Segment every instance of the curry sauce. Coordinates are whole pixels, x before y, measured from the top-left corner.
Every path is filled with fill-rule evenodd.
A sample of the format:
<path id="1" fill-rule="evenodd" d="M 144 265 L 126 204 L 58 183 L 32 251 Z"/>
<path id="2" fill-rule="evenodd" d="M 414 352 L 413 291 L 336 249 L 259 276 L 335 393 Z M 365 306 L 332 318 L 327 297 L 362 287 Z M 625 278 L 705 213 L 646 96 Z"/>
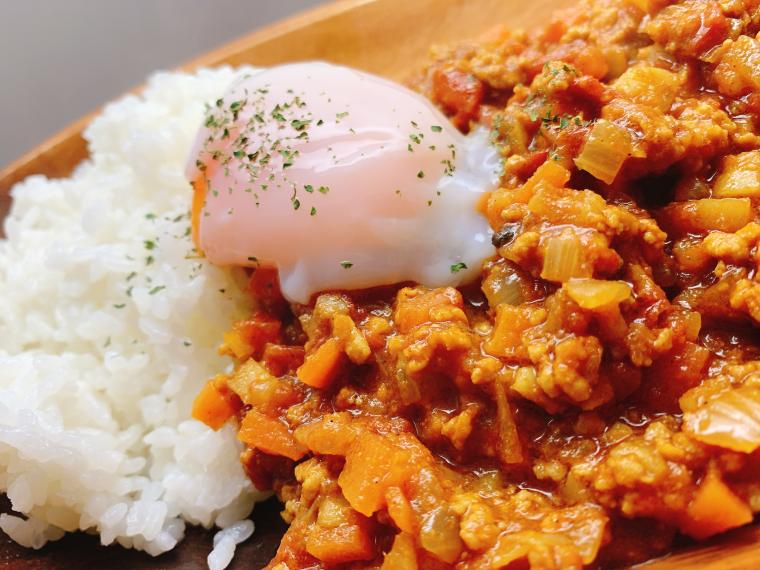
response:
<path id="1" fill-rule="evenodd" d="M 290 305 L 280 296 L 274 271 L 253 271 L 250 286 L 257 310 L 225 335 L 223 350 L 236 360 L 236 372 L 213 379 L 196 401 L 194 415 L 215 428 L 234 417 L 246 449 L 241 460 L 257 488 L 276 490 L 290 526 L 269 569 L 313 568 L 457 569 L 617 567 L 665 554 L 679 535 L 699 540 L 751 522 L 760 505 L 760 281 L 759 275 L 760 205 L 760 1 L 591 0 L 558 15 L 536 34 L 500 29 L 470 43 L 436 48 L 417 85 L 465 131 L 484 124 L 504 157 L 501 185 L 482 206 L 493 231 L 494 254 L 472 287 L 431 289 L 411 284 L 362 291 L 322 293 L 308 305 Z"/>

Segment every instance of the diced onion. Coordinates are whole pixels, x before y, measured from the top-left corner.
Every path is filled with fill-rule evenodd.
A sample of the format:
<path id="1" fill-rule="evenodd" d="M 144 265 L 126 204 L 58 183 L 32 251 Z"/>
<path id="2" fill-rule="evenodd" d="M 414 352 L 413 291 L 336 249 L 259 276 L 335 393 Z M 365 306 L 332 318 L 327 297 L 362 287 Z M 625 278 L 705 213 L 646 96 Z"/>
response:
<path id="1" fill-rule="evenodd" d="M 571 298 L 582 308 L 591 310 L 609 306 L 616 305 L 630 298 L 631 294 L 631 287 L 628 283 L 621 281 L 609 281 L 593 279 L 571 279 L 564 287 Z"/>
<path id="2" fill-rule="evenodd" d="M 500 444 L 500 457 L 505 464 L 520 463 L 523 459 L 521 444 L 519 438 L 516 424 L 506 395 L 506 391 L 504 385 L 497 381 L 494 386 L 496 399 L 497 411 L 497 419 L 499 428 Z"/>
<path id="3" fill-rule="evenodd" d="M 749 198 L 708 198 L 704 199 L 672 203 L 663 208 L 657 215 L 657 219 L 661 226 L 671 235 L 685 236 L 690 233 L 699 234 L 714 230 L 732 233 L 742 228 L 752 220 L 752 206 Z"/>
<path id="4" fill-rule="evenodd" d="M 482 289 L 488 301 L 490 307 L 494 308 L 502 304 L 514 305 L 518 305 L 526 301 L 523 285 L 523 280 L 514 267 L 510 265 L 498 265 L 491 270 L 487 277 L 483 280 Z"/>
<path id="5" fill-rule="evenodd" d="M 650 66 L 637 66 L 628 68 L 613 84 L 614 90 L 625 98 L 641 104 L 657 108 L 663 112 L 667 112 L 675 99 L 681 83 L 678 75 L 664 69 Z"/>
<path id="6" fill-rule="evenodd" d="M 589 173 L 596 178 L 608 184 L 612 184 L 624 162 L 630 155 L 633 149 L 630 133 L 624 128 L 610 121 L 600 119 L 593 126 L 587 138 L 581 153 L 575 160 L 577 167 Z"/>
<path id="7" fill-rule="evenodd" d="M 751 204 L 748 198 L 723 198 L 721 199 L 704 199 L 696 201 L 696 222 L 706 230 L 718 230 L 728 232 L 735 232 L 750 222 L 752 218 Z"/>
<path id="8" fill-rule="evenodd" d="M 546 280 L 562 283 L 574 277 L 581 276 L 582 247 L 579 239 L 573 231 L 566 231 L 561 236 L 547 238 L 541 277 Z"/>
<path id="9" fill-rule="evenodd" d="M 259 402 L 253 402 L 256 395 L 252 389 L 253 387 L 267 387 L 272 386 L 275 381 L 274 377 L 260 364 L 251 358 L 243 364 L 228 380 L 228 386 L 245 404 L 250 405 Z"/>
<path id="10" fill-rule="evenodd" d="M 756 150 L 726 157 L 723 163 L 723 169 L 715 181 L 713 192 L 713 197 L 760 197 L 760 151 Z"/>
<path id="11" fill-rule="evenodd" d="M 760 447 L 760 389 L 754 387 L 744 386 L 725 392 L 697 410 L 684 415 L 685 431 L 701 442 L 745 453 L 751 453 Z"/>
<path id="12" fill-rule="evenodd" d="M 425 517 L 419 533 L 420 545 L 427 551 L 431 553 L 441 560 L 450 564 L 456 561 L 462 551 L 463 545 L 459 533 L 459 521 L 456 515 L 451 511 L 447 505 L 443 504 L 428 513 Z"/>

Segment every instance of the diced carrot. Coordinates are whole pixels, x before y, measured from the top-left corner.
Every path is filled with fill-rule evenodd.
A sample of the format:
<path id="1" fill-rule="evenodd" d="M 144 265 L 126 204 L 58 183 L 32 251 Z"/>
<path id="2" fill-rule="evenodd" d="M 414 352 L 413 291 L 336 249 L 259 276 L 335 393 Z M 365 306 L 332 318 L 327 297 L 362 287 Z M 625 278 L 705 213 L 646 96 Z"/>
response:
<path id="1" fill-rule="evenodd" d="M 204 423 L 215 430 L 220 429 L 229 419 L 235 415 L 239 406 L 234 395 L 230 393 L 226 393 L 218 388 L 215 379 L 207 383 L 196 397 L 193 403 L 192 412 L 192 417 Z"/>
<path id="2" fill-rule="evenodd" d="M 516 175 L 524 179 L 529 178 L 535 174 L 538 168 L 545 163 L 549 155 L 549 151 L 528 151 L 524 156 L 524 162 L 516 166 L 515 173 Z"/>
<path id="3" fill-rule="evenodd" d="M 688 518 L 682 529 L 687 534 L 697 539 L 702 539 L 751 522 L 753 517 L 751 508 L 726 485 L 718 475 L 711 471 L 706 474 L 688 508 L 687 513 Z"/>
<path id="4" fill-rule="evenodd" d="M 305 384 L 320 389 L 326 388 L 333 380 L 343 359 L 343 351 L 340 342 L 335 338 L 330 337 L 316 351 L 307 355 L 304 364 L 298 369 L 297 374 L 298 379 Z"/>
<path id="5" fill-rule="evenodd" d="M 243 418 L 238 435 L 238 439 L 247 445 L 269 454 L 283 456 L 296 461 L 302 458 L 307 452 L 306 448 L 297 442 L 286 426 L 278 420 L 269 417 L 252 408 Z"/>
<path id="6" fill-rule="evenodd" d="M 463 310 L 463 302 L 461 294 L 455 289 L 451 287 L 427 290 L 419 288 L 405 288 L 399 291 L 397 298 L 397 302 L 394 319 L 400 332 L 406 334 L 419 325 L 430 322 L 457 321 L 466 321 L 466 316 Z"/>
<path id="7" fill-rule="evenodd" d="M 723 42 L 730 33 L 731 26 L 721 7 L 721 3 L 714 0 L 691 0 L 673 4 L 663 9 L 645 26 L 644 30 L 657 44 L 673 46 L 675 55 L 681 58 L 698 57 L 713 47 Z"/>
<path id="8" fill-rule="evenodd" d="M 233 325 L 233 329 L 224 335 L 223 353 L 231 353 L 236 359 L 245 360 L 252 356 L 260 357 L 267 343 L 276 343 L 280 338 L 281 322 L 267 314 L 262 312 L 256 312 L 249 318 L 238 322 Z"/>
<path id="9" fill-rule="evenodd" d="M 313 518 L 308 516 L 302 517 L 297 516 L 290 525 L 281 540 L 275 556 L 262 570 L 272 570 L 286 568 L 320 568 L 319 561 L 306 551 L 306 541 L 309 531 L 312 527 L 313 523 Z"/>
<path id="10" fill-rule="evenodd" d="M 605 55 L 600 48 L 593 44 L 578 39 L 570 42 L 561 42 L 548 52 L 545 61 L 549 62 L 559 60 L 564 61 L 572 65 L 582 75 L 587 75 L 599 79 L 604 78 L 607 74 L 609 67 Z"/>
<path id="11" fill-rule="evenodd" d="M 385 495 L 387 506 L 389 516 L 401 531 L 411 534 L 415 534 L 415 515 L 410 503 L 404 494 L 401 488 L 394 486 L 390 486 L 386 491 Z"/>
<path id="12" fill-rule="evenodd" d="M 376 316 L 372 316 L 365 321 L 362 326 L 362 331 L 371 349 L 377 350 L 385 346 L 387 338 L 393 330 L 391 324 L 387 318 Z"/>
<path id="13" fill-rule="evenodd" d="M 450 114 L 454 115 L 452 121 L 460 128 L 467 128 L 470 121 L 476 117 L 478 109 L 484 97 L 484 87 L 481 81 L 470 74 L 456 70 L 445 71 L 438 68 L 433 74 L 432 81 L 432 98 L 443 106 Z"/>
<path id="14" fill-rule="evenodd" d="M 375 555 L 374 541 L 367 527 L 363 525 L 352 524 L 339 526 L 335 528 L 326 528 L 316 525 L 311 528 L 306 543 L 306 551 L 316 558 L 330 565 L 362 560 L 371 560 Z"/>
<path id="15" fill-rule="evenodd" d="M 344 495 L 354 509 L 368 517 L 386 505 L 386 490 L 392 486 L 398 486 L 410 478 L 418 469 L 419 465 L 415 463 L 411 442 L 404 442 L 410 445 L 402 446 L 396 437 L 390 435 L 382 436 L 369 432 L 358 437 L 354 440 L 346 457 L 345 466 L 338 479 Z"/>
<path id="16" fill-rule="evenodd" d="M 522 341 L 522 334 L 533 325 L 530 319 L 530 309 L 506 304 L 497 306 L 495 325 L 491 338 L 484 344 L 485 351 L 493 356 L 518 359 L 527 357 L 527 353 Z"/>
<path id="17" fill-rule="evenodd" d="M 490 224 L 494 227 L 501 227 L 505 221 L 501 212 L 517 204 L 526 204 L 535 197 L 536 189 L 540 187 L 563 188 L 570 178 L 570 171 L 557 161 L 549 160 L 542 163 L 524 184 L 514 189 L 501 189 L 491 193 L 486 212 Z"/>
<path id="18" fill-rule="evenodd" d="M 523 186 L 524 193 L 532 194 L 533 190 L 540 184 L 545 184 L 556 187 L 564 187 L 570 178 L 570 174 L 569 170 L 556 161 L 546 161 L 539 167 L 531 177 Z"/>
<path id="19" fill-rule="evenodd" d="M 357 435 L 359 430 L 352 425 L 346 412 L 324 415 L 319 421 L 299 427 L 295 430 L 294 435 L 297 441 L 314 453 L 322 455 L 338 455 L 345 456 L 349 451 L 350 447 Z"/>
<path id="20" fill-rule="evenodd" d="M 261 359 L 262 365 L 273 375 L 278 377 L 294 371 L 304 363 L 304 349 L 300 346 L 288 346 L 277 344 L 267 344 L 264 349 Z"/>
<path id="21" fill-rule="evenodd" d="M 386 554 L 380 570 L 418 570 L 418 564 L 415 546 L 413 538 L 409 534 L 401 533 L 395 537 L 391 550 Z"/>

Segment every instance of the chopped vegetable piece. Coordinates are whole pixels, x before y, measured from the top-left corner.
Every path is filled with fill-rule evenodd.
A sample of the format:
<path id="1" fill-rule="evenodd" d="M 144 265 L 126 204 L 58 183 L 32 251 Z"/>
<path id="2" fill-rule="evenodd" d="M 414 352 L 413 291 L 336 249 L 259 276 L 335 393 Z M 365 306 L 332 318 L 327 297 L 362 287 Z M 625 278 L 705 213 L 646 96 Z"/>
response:
<path id="1" fill-rule="evenodd" d="M 703 539 L 736 527 L 750 523 L 753 519 L 753 515 L 749 505 L 736 495 L 721 479 L 719 475 L 709 471 L 702 481 L 687 510 L 688 521 L 683 525 L 684 532 L 697 539 Z"/>
<path id="2" fill-rule="evenodd" d="M 720 93 L 736 97 L 750 93 L 756 93 L 760 88 L 760 78 L 757 71 L 757 63 L 760 58 L 760 42 L 754 37 L 747 35 L 741 35 L 734 41 L 727 44 L 727 49 L 723 52 L 714 74 Z M 721 16 L 720 11 L 718 6 L 718 11 Z"/>
<path id="3" fill-rule="evenodd" d="M 631 155 L 633 149 L 631 135 L 626 129 L 610 121 L 600 119 L 595 123 L 590 132 L 579 156 L 574 160 L 577 167 L 588 172 L 596 178 L 608 184 L 612 184 L 626 159 Z"/>
<path id="4" fill-rule="evenodd" d="M 712 230 L 718 230 L 731 233 L 740 229 L 752 220 L 752 207 L 749 198 L 710 198 L 670 204 L 661 210 L 658 219 L 666 231 L 679 235 L 685 235 L 689 233 L 702 233 Z"/>
<path id="5" fill-rule="evenodd" d="M 663 112 L 668 111 L 672 104 L 680 87 L 680 79 L 676 74 L 665 69 L 649 66 L 638 66 L 629 68 L 613 84 L 615 91 L 628 99 L 641 104 L 657 108 Z"/>
<path id="6" fill-rule="evenodd" d="M 420 468 L 410 447 L 399 445 L 401 442 L 398 437 L 382 436 L 370 432 L 362 434 L 353 441 L 347 454 L 345 466 L 338 479 L 344 495 L 354 509 L 368 517 L 386 505 L 386 492 L 389 487 L 401 485 Z"/>
<path id="7" fill-rule="evenodd" d="M 316 558 L 331 565 L 371 559 L 375 557 L 375 544 L 371 533 L 373 526 L 372 522 L 354 511 L 342 497 L 327 496 L 320 504 L 316 523 L 309 529 L 306 544 L 306 551 Z"/>
<path id="8" fill-rule="evenodd" d="M 375 555 L 374 541 L 367 531 L 356 525 L 343 525 L 336 528 L 327 529 L 317 526 L 312 529 L 306 541 L 306 551 L 316 558 L 328 564 L 339 564 L 362 560 L 371 560 Z"/>
<path id="9" fill-rule="evenodd" d="M 280 408 L 294 403 L 300 396 L 295 386 L 285 379 L 276 378 L 256 360 L 249 359 L 229 378 L 228 383 L 229 388 L 236 393 L 245 404 L 256 407 L 259 411 L 276 414 Z"/>
<path id="10" fill-rule="evenodd" d="M 332 330 L 334 337 L 338 339 L 344 348 L 346 354 L 351 361 L 356 364 L 363 364 L 370 356 L 371 350 L 364 336 L 349 315 L 343 314 L 333 315 L 332 324 Z"/>
<path id="11" fill-rule="evenodd" d="M 534 321 L 535 316 L 529 307 L 520 307 L 504 304 L 497 307 L 495 325 L 492 336 L 484 345 L 485 350 L 491 355 L 509 358 L 518 358 L 526 356 L 522 341 L 523 332 L 540 323 L 539 319 Z"/>
<path id="12" fill-rule="evenodd" d="M 621 281 L 608 281 L 593 279 L 572 279 L 563 285 L 570 297 L 581 307 L 585 309 L 593 310 L 617 305 L 631 297 L 631 287 L 628 283 Z"/>
<path id="13" fill-rule="evenodd" d="M 705 443 L 745 453 L 751 453 L 760 447 L 760 389 L 749 386 L 742 386 L 725 392 L 693 412 L 685 413 L 684 418 L 685 430 L 694 438 Z"/>
<path id="14" fill-rule="evenodd" d="M 498 429 L 500 440 L 500 456 L 503 462 L 507 464 L 519 463 L 523 461 L 522 449 L 513 415 L 506 394 L 506 390 L 504 386 L 501 382 L 496 382 L 494 386 L 496 397 Z"/>
<path id="15" fill-rule="evenodd" d="M 452 121 L 459 127 L 466 127 L 470 120 L 474 119 L 479 105 L 483 98 L 485 90 L 482 82 L 472 75 L 456 70 L 442 71 L 437 69 L 434 74 L 432 83 L 433 97 L 440 102 L 447 111 L 454 116 Z"/>
<path id="16" fill-rule="evenodd" d="M 561 283 L 582 275 L 582 248 L 580 240 L 572 230 L 568 230 L 559 236 L 551 237 L 546 240 L 543 267 L 541 274 L 542 279 Z"/>
<path id="17" fill-rule="evenodd" d="M 422 292 L 412 288 L 406 288 L 399 291 L 394 319 L 401 333 L 407 333 L 421 324 L 432 321 L 439 322 L 450 320 L 459 321 L 467 321 L 463 309 L 463 300 L 461 294 L 456 289 L 448 287 L 443 289 L 438 289 Z"/>
<path id="18" fill-rule="evenodd" d="M 224 335 L 224 345 L 222 352 L 234 355 L 236 359 L 245 360 L 252 356 L 259 357 L 267 343 L 275 343 L 279 341 L 281 322 L 264 313 L 256 313 L 248 319 L 235 323 L 232 330 Z"/>
<path id="19" fill-rule="evenodd" d="M 296 461 L 300 459 L 307 453 L 307 449 L 295 440 L 286 425 L 251 408 L 246 414 L 242 421 L 238 435 L 238 439 L 247 445 L 271 455 L 279 455 Z"/>
<path id="20" fill-rule="evenodd" d="M 387 489 L 386 494 L 386 498 L 388 513 L 391 519 L 401 531 L 413 534 L 416 528 L 415 514 L 408 499 L 404 494 L 401 488 L 393 486 Z"/>
<path id="21" fill-rule="evenodd" d="M 523 187 L 523 193 L 532 194 L 536 187 L 541 184 L 561 188 L 570 180 L 570 172 L 561 165 L 554 161 L 547 161 L 540 166 Z"/>
<path id="22" fill-rule="evenodd" d="M 717 198 L 730 197 L 760 197 L 760 150 L 756 150 L 728 156 L 724 159 L 722 169 L 714 184 L 713 196 Z"/>
<path id="23" fill-rule="evenodd" d="M 482 282 L 481 288 L 487 299 L 490 307 L 495 308 L 502 304 L 514 305 L 518 305 L 526 301 L 526 290 L 528 290 L 529 282 L 521 276 L 514 266 L 510 264 L 499 264 L 492 268 L 488 275 Z"/>
<path id="24" fill-rule="evenodd" d="M 337 413 L 324 417 L 319 421 L 299 427 L 294 433 L 295 439 L 315 453 L 329 455 L 347 455 L 353 442 L 357 436 L 357 431 L 352 426 L 345 413 Z"/>
<path id="25" fill-rule="evenodd" d="M 343 350 L 340 342 L 337 338 L 331 337 L 324 342 L 316 351 L 307 355 L 303 365 L 298 369 L 297 374 L 298 379 L 305 384 L 319 389 L 326 388 L 332 381 L 337 372 L 343 358 Z"/>
<path id="26" fill-rule="evenodd" d="M 236 414 L 240 404 L 236 400 L 235 396 L 219 388 L 218 385 L 224 377 L 218 377 L 206 383 L 193 402 L 192 413 L 193 418 L 204 423 L 214 430 L 218 430 L 231 418 Z"/>
<path id="27" fill-rule="evenodd" d="M 444 562 L 451 564 L 457 560 L 464 546 L 459 535 L 459 519 L 447 505 L 444 504 L 428 513 L 423 522 L 419 533 L 421 546 L 426 550 Z"/>

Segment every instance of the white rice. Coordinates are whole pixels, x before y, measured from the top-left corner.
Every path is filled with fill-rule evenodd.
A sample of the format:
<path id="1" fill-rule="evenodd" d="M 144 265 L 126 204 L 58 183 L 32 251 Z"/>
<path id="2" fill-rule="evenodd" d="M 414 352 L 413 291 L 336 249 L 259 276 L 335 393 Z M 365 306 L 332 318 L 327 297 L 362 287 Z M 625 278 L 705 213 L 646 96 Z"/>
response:
<path id="1" fill-rule="evenodd" d="M 117 543 L 156 555 L 172 549 L 183 536 L 186 523 L 229 528 L 218 536 L 208 564 L 215 570 L 227 566 L 237 544 L 252 534 L 252 523 L 244 521 L 258 497 L 238 462 L 239 445 L 230 426 L 216 433 L 190 418 L 192 400 L 205 381 L 227 364 L 215 351 L 225 329 L 246 310 L 241 273 L 215 268 L 191 256 L 188 212 L 191 193 L 182 171 L 206 102 L 216 100 L 235 76 L 233 69 L 202 70 L 196 75 L 160 73 L 153 77 L 141 97 L 130 96 L 108 107 L 86 131 L 92 157 L 68 179 L 50 180 L 36 175 L 13 188 L 13 208 L 5 224 L 6 240 L 0 241 L 0 488 L 23 517 L 0 515 L 0 528 L 18 543 L 34 549 L 77 529 L 99 533 L 102 544 Z"/>

